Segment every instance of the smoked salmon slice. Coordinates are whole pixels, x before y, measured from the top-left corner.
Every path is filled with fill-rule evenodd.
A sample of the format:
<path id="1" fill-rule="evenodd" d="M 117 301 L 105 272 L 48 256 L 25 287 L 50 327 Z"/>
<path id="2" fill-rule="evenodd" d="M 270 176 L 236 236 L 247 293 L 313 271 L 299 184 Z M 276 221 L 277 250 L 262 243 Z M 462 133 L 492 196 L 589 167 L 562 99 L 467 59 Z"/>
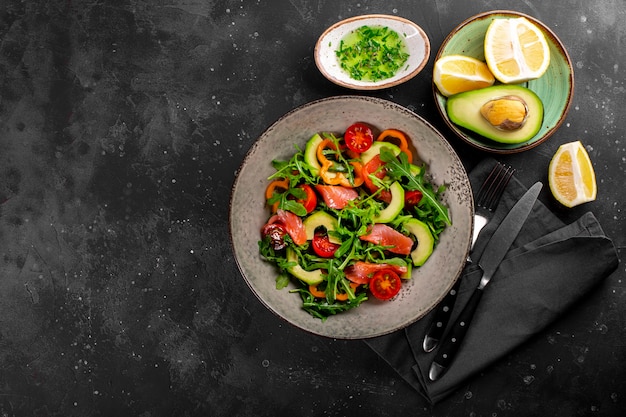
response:
<path id="1" fill-rule="evenodd" d="M 413 245 L 413 241 L 410 237 L 406 236 L 387 225 L 377 223 L 368 228 L 368 233 L 360 237 L 360 239 L 368 242 L 387 247 L 387 250 L 391 252 L 404 255 L 408 255 L 411 251 Z"/>
<path id="2" fill-rule="evenodd" d="M 327 206 L 334 209 L 343 209 L 348 203 L 350 201 L 358 198 L 359 194 L 356 190 L 342 186 L 336 185 L 315 185 L 315 189 L 319 192 Z"/>
<path id="3" fill-rule="evenodd" d="M 268 220 L 268 224 L 275 223 L 280 223 L 284 225 L 287 232 L 295 244 L 300 245 L 304 244 L 307 240 L 305 227 L 301 218 L 295 214 L 289 211 L 278 209 L 275 215 L 274 215 Z"/>
<path id="4" fill-rule="evenodd" d="M 358 261 L 355 263 L 345 268 L 344 272 L 346 276 L 346 278 L 352 282 L 359 284 L 368 284 L 372 276 L 377 272 L 383 270 L 392 270 L 402 277 L 407 272 L 407 268 L 408 267 L 383 263 L 373 263 Z"/>

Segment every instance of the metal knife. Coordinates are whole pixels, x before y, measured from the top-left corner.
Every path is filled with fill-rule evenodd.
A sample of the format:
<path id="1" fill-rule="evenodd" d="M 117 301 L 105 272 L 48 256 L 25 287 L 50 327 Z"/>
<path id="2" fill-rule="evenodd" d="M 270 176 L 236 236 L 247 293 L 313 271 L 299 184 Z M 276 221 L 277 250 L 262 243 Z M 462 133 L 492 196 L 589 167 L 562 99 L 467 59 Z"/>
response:
<path id="1" fill-rule="evenodd" d="M 531 211 L 542 187 L 542 183 L 536 182 L 513 207 L 495 231 L 485 248 L 478 264 L 482 270 L 483 274 L 479 284 L 450 330 L 438 351 L 429 371 L 429 378 L 434 381 L 441 377 L 452 362 L 464 338 L 472 318 L 482 296 L 483 291 L 507 253 Z"/>
<path id="2" fill-rule="evenodd" d="M 500 199 L 510 180 L 514 176 L 515 169 L 504 165 L 498 162 L 484 181 L 480 188 L 476 197 L 477 207 L 474 216 L 474 231 L 470 248 L 471 252 L 481 231 L 489 221 L 499 203 Z M 428 353 L 434 350 L 439 344 L 451 316 L 461 282 L 458 278 L 453 287 L 445 296 L 436 308 L 432 322 L 424 337 L 422 345 L 424 352 Z M 475 263 L 469 255 L 466 263 Z M 492 214 L 485 216 L 485 211 Z"/>

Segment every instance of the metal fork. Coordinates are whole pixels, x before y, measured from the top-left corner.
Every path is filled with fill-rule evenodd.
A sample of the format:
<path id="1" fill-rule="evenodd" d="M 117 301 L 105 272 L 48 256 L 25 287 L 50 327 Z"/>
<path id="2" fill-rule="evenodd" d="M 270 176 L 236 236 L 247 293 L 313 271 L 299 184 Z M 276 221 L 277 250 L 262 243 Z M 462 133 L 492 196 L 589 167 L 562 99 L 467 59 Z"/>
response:
<path id="1" fill-rule="evenodd" d="M 472 250 L 479 234 L 484 227 L 491 219 L 496 208 L 504 191 L 515 171 L 512 167 L 503 165 L 498 161 L 489 174 L 485 179 L 479 190 L 476 199 L 474 221 L 474 227 L 471 246 Z"/>
<path id="2" fill-rule="evenodd" d="M 474 225 L 471 247 L 470 252 L 473 248 L 479 234 L 486 224 L 490 221 L 504 191 L 515 171 L 512 167 L 497 162 L 482 184 L 477 194 L 475 206 Z M 454 286 L 441 302 L 437 308 L 433 322 L 427 332 L 423 342 L 423 348 L 425 352 L 430 352 L 434 350 L 442 336 L 452 311 L 460 283 L 458 279 Z M 471 263 L 471 258 L 469 255 L 467 261 Z"/>

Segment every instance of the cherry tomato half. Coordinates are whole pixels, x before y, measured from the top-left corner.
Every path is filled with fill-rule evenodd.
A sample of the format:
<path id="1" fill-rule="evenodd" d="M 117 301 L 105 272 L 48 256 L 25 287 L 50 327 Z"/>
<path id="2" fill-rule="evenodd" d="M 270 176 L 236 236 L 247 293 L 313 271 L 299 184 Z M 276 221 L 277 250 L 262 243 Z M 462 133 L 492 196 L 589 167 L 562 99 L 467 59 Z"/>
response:
<path id="1" fill-rule="evenodd" d="M 269 242 L 273 249 L 278 251 L 284 249 L 287 245 L 284 238 L 287 233 L 287 230 L 283 224 L 279 223 L 267 223 L 262 227 L 261 234 L 263 239 L 269 239 Z"/>
<path id="2" fill-rule="evenodd" d="M 397 295 L 401 287 L 401 278 L 392 270 L 382 270 L 375 273 L 369 282 L 370 291 L 375 297 L 381 300 L 388 300 Z"/>
<path id="3" fill-rule="evenodd" d="M 307 214 L 311 213 L 317 205 L 317 196 L 314 190 L 310 185 L 306 184 L 302 184 L 297 187 L 301 189 L 306 193 L 306 197 L 302 199 L 296 199 L 297 202 L 303 205 L 306 210 Z"/>
<path id="4" fill-rule="evenodd" d="M 328 258 L 332 257 L 340 245 L 330 242 L 329 238 L 326 232 L 320 230 L 316 230 L 312 242 L 312 246 L 314 251 L 317 255 L 321 257 Z"/>
<path id="5" fill-rule="evenodd" d="M 380 155 L 375 155 L 369 162 L 363 166 L 362 171 L 362 175 L 365 185 L 370 192 L 373 193 L 377 191 L 379 187 L 376 186 L 370 177 L 370 173 L 371 174 L 380 179 L 383 179 L 386 175 L 386 170 L 384 167 L 385 163 L 380 159 Z M 391 193 L 387 190 L 382 190 L 377 197 L 378 199 L 387 203 L 391 202 Z"/>
<path id="6" fill-rule="evenodd" d="M 404 204 L 405 209 L 409 209 L 409 210 L 418 205 L 421 200 L 422 196 L 421 192 L 417 190 L 408 190 L 410 191 L 405 191 L 405 206 Z"/>
<path id="7" fill-rule="evenodd" d="M 370 127 L 363 123 L 356 123 L 350 126 L 349 126 L 344 135 L 344 141 L 349 149 L 355 152 L 360 153 L 364 152 L 370 148 L 374 140 L 373 132 Z"/>

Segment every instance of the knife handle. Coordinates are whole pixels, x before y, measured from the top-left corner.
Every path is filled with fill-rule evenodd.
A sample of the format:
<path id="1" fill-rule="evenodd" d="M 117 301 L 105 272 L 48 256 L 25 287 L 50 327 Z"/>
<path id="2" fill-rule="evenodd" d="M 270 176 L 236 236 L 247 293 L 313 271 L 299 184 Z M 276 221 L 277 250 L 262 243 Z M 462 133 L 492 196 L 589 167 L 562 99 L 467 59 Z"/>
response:
<path id="1" fill-rule="evenodd" d="M 466 305 L 453 325 L 438 351 L 430 370 L 429 377 L 433 381 L 439 378 L 447 369 L 453 361 L 466 334 L 470 323 L 478 306 L 483 294 L 483 289 L 477 288 L 473 293 Z"/>
<path id="2" fill-rule="evenodd" d="M 434 350 L 442 338 L 445 329 L 450 318 L 460 285 L 460 279 L 459 279 L 437 307 L 432 323 L 425 336 L 423 343 L 423 350 L 428 353 Z"/>

